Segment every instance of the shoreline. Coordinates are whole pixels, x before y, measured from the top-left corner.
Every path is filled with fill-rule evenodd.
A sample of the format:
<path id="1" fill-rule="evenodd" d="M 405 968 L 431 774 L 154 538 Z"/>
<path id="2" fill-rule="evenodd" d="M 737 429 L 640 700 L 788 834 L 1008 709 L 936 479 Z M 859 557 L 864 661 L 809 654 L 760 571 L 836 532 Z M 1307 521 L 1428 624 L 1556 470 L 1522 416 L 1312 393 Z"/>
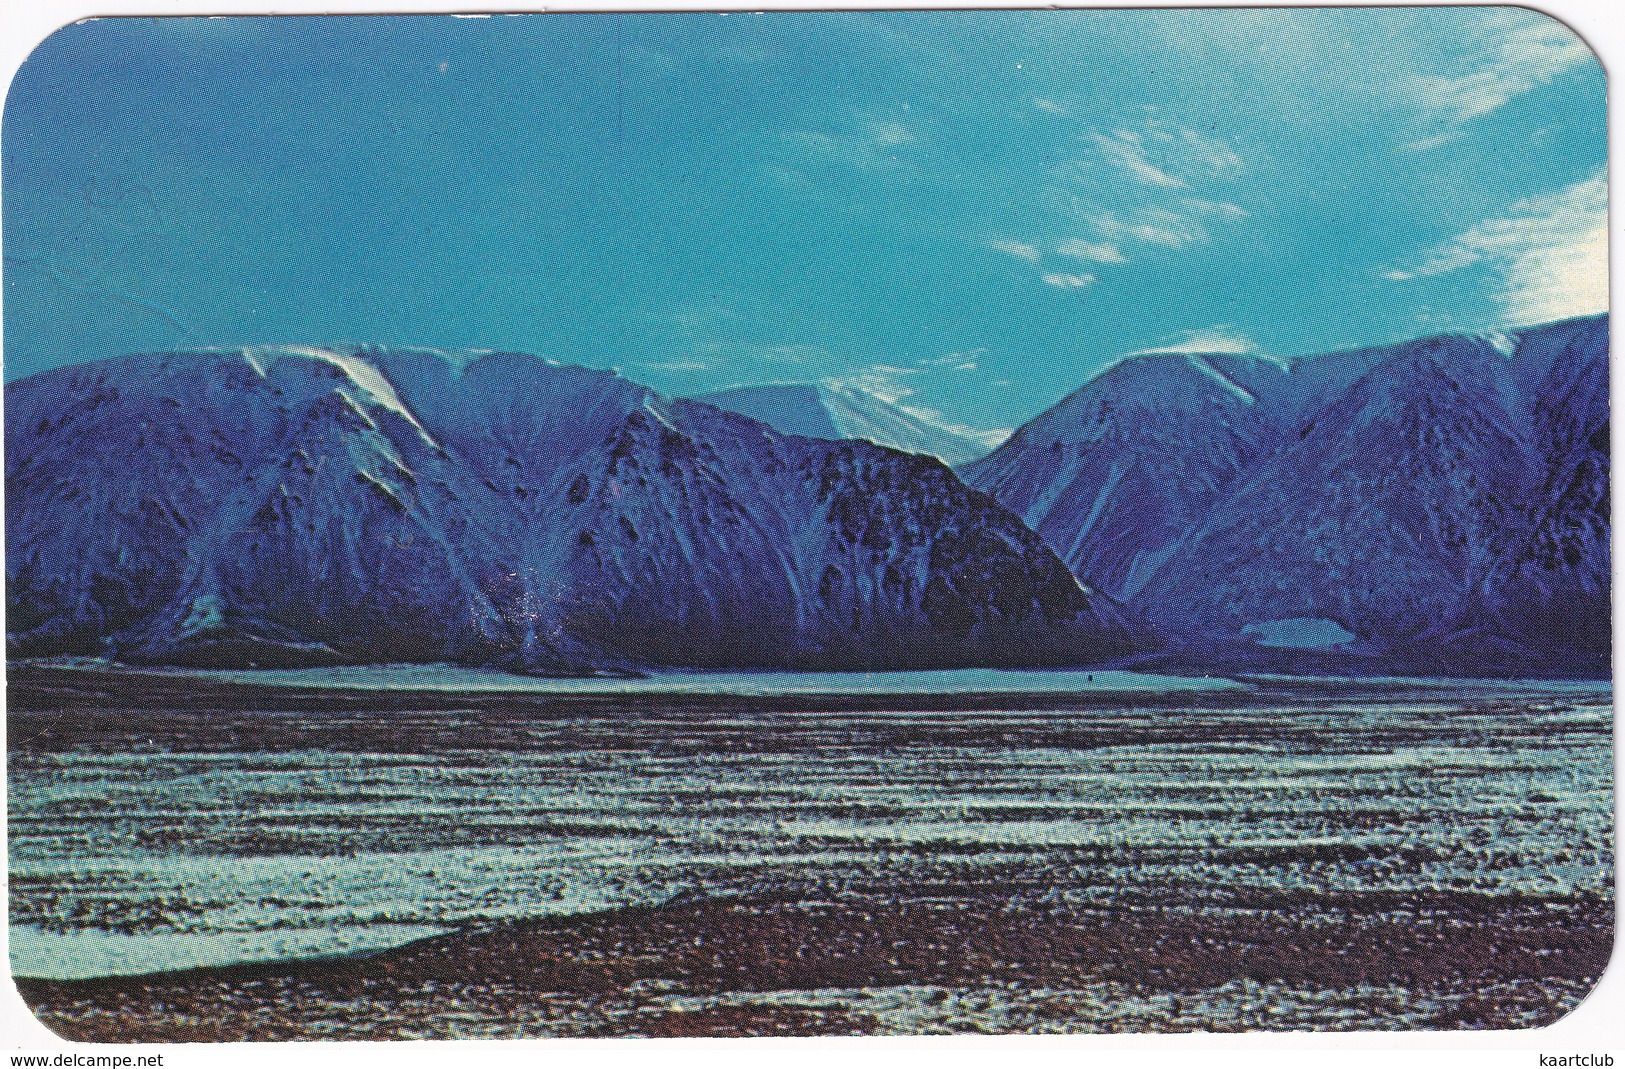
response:
<path id="1" fill-rule="evenodd" d="M 241 672 L 20 660 L 6 663 L 6 681 L 9 707 L 34 713 L 74 708 L 120 708 L 132 700 L 186 711 L 227 707 L 243 711 L 426 711 L 454 706 L 477 711 L 546 706 L 610 709 L 654 701 L 673 708 L 700 707 L 717 711 L 781 710 L 789 706 L 812 711 L 932 710 L 936 711 L 1031 710 L 1065 707 L 1126 707 L 1173 702 L 1192 708 L 1233 708 L 1255 700 L 1264 692 L 1311 700 L 1353 693 L 1511 695 L 1531 690 L 1583 695 L 1612 695 L 1612 680 L 1314 676 L 1238 673 L 1233 676 L 1171 676 L 1142 674 L 1119 669 L 892 673 L 675 673 L 638 680 L 598 677 L 551 679 L 435 665 L 355 666 L 325 670 L 245 670 Z M 962 680 L 967 689 L 944 689 L 944 683 Z M 439 672 L 444 680 L 424 681 Z"/>
<path id="2" fill-rule="evenodd" d="M 783 709 L 787 704 L 813 711 L 1040 709 L 1057 705 L 1111 706 L 1177 699 L 1193 704 L 1229 707 L 1254 695 L 1255 687 L 1229 679 L 1179 681 L 1176 685 L 1158 685 L 1164 677 L 1132 677 L 1132 673 L 1098 671 L 1095 675 L 1132 678 L 1117 686 L 1038 688 L 1021 682 L 1035 673 L 1013 673 L 1001 689 L 927 690 L 880 686 L 818 689 L 805 684 L 817 674 L 685 675 L 638 681 L 611 679 L 554 680 L 517 676 L 498 680 L 495 673 L 474 674 L 463 684 L 456 668 L 434 685 L 389 682 L 360 675 L 374 668 L 336 669 L 328 680 L 284 673 L 260 679 L 241 673 L 13 661 L 6 666 L 8 701 L 12 708 L 38 713 L 73 708 L 119 708 L 132 701 L 182 710 L 211 709 L 317 711 L 426 711 L 453 707 L 477 710 L 501 710 L 543 706 L 610 709 L 654 702 L 673 707 L 701 707 L 717 711 Z M 801 682 L 801 686 L 772 688 L 765 684 L 779 675 Z M 735 685 L 705 689 L 695 683 L 710 678 Z M 428 675 L 438 666 L 409 666 L 415 675 Z M 830 673 L 831 680 L 862 678 L 859 673 Z M 683 685 L 660 689 L 669 680 L 680 680 Z M 902 673 L 886 673 L 882 678 L 888 683 Z M 1091 673 L 1069 671 L 1066 675 L 1086 677 Z"/>

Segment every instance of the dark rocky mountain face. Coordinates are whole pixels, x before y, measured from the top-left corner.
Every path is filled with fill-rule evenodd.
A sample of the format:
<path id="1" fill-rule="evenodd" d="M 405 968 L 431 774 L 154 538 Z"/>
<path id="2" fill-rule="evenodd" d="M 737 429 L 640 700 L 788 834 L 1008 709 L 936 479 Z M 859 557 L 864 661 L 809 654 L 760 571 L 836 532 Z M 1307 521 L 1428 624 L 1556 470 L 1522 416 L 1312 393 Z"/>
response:
<path id="1" fill-rule="evenodd" d="M 670 401 L 617 377 L 509 353 L 462 356 L 431 351 L 284 347 L 241 351 L 161 354 L 50 371 L 7 386 L 7 573 L 12 655 L 93 654 L 170 664 L 250 665 L 444 660 L 556 673 L 658 665 L 828 668 L 1086 663 L 1131 649 L 1140 632 L 1111 600 L 1085 588 L 1017 517 L 934 461 L 861 443 L 798 439 L 702 404 Z"/>
<path id="2" fill-rule="evenodd" d="M 1597 669 L 1606 671 L 1611 651 L 1610 417 L 1606 322 L 1574 328 L 1551 359 L 1550 372 L 1536 393 L 1530 417 L 1529 437 L 1534 446 L 1535 481 L 1512 528 L 1508 552 L 1498 560 L 1489 585 L 1489 605 L 1501 632 L 1525 637 L 1537 648 L 1571 649 Z"/>
<path id="3" fill-rule="evenodd" d="M 1569 671 L 1607 674 L 1609 637 L 1607 318 L 1597 316 L 1506 335 L 1438 337 L 1400 346 L 1313 358 L 1285 369 L 1257 362 L 1250 376 L 1225 375 L 1237 389 L 1200 383 L 1186 358 L 1172 355 L 1127 360 L 1028 425 L 989 458 L 964 468 L 965 477 L 1026 517 L 1066 561 L 1092 575 L 1178 641 L 1267 665 L 1275 655 L 1250 643 L 1281 625 L 1342 636 L 1332 659 L 1382 670 L 1470 672 Z"/>

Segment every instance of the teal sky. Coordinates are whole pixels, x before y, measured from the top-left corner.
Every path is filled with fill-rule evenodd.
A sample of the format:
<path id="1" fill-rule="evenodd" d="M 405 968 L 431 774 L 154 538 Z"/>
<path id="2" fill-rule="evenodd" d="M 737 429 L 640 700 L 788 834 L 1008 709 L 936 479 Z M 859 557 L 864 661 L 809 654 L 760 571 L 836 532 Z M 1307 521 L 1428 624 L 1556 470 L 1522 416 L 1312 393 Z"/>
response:
<path id="1" fill-rule="evenodd" d="M 1294 355 L 1434 333 L 1539 322 L 1606 307 L 1605 83 L 1592 53 L 1560 24 L 1521 8 L 1364 9 L 421 16 L 99 20 L 59 30 L 15 75 L 2 128 L 6 376 L 128 352 L 197 345 L 354 341 L 525 350 L 622 373 L 675 394 L 772 381 L 842 378 L 980 430 L 1020 424 L 1125 352 L 1182 347 Z"/>

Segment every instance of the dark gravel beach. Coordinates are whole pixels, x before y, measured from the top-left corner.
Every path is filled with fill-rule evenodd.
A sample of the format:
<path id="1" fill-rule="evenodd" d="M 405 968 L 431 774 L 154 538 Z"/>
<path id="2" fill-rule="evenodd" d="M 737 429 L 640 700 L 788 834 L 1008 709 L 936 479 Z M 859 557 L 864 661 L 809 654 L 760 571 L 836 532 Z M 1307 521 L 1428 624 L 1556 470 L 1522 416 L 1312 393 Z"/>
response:
<path id="1" fill-rule="evenodd" d="M 660 1036 L 800 1035 L 983 1032 L 1518 1028 L 1549 1024 L 1577 1005 L 1606 965 L 1614 936 L 1611 902 L 1535 900 L 1498 901 L 1484 896 L 1245 896 L 1201 906 L 1151 900 L 1092 908 L 1047 901 L 1041 889 L 1007 886 L 876 889 L 823 901 L 724 898 L 457 933 L 368 957 L 97 981 L 22 983 L 23 994 L 48 1026 L 70 1038 L 99 1042 L 643 1035 Z"/>

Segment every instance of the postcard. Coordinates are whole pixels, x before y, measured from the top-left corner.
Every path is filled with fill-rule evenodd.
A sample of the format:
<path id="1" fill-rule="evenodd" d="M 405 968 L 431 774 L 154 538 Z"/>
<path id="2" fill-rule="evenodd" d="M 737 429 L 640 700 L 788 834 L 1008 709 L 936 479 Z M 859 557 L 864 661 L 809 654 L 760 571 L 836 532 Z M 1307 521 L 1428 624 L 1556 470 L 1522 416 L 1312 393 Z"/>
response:
<path id="1" fill-rule="evenodd" d="M 1606 80 L 1595 54 L 1565 23 L 1521 7 L 683 12 L 92 18 L 59 29 L 22 64 L 6 96 L 3 142 L 9 969 L 36 1020 L 65 1040 L 94 1043 L 1536 1029 L 1564 1019 L 1596 986 L 1615 944 Z"/>

